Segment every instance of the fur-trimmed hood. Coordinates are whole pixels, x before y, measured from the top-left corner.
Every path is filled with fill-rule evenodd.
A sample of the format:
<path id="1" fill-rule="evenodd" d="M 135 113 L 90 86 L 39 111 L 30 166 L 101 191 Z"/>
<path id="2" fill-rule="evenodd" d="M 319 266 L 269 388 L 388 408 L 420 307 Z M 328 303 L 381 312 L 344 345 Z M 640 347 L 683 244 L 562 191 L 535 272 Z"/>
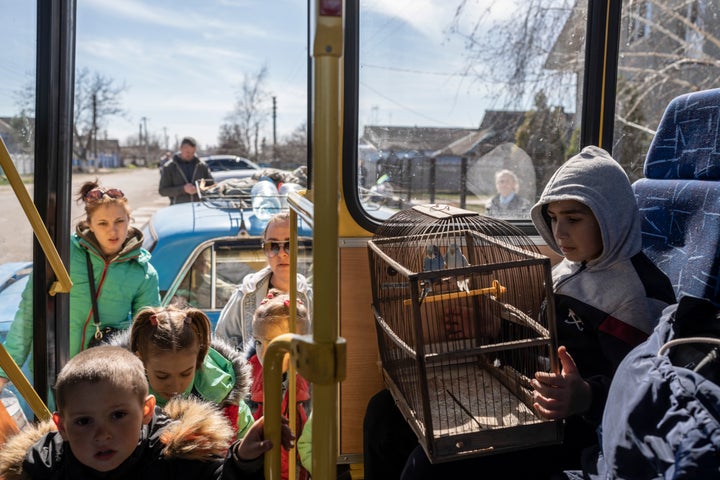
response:
<path id="1" fill-rule="evenodd" d="M 214 337 L 211 342 L 211 348 L 204 362 L 202 372 L 198 371 L 192 388 L 204 400 L 214 402 L 221 406 L 234 405 L 239 405 L 249 394 L 252 382 L 252 369 L 244 354 L 222 339 Z M 112 337 L 110 341 L 112 345 L 119 346 L 126 349 L 130 349 L 130 332 L 127 330 Z M 220 376 L 229 376 L 229 370 L 233 370 L 234 382 L 229 378 L 222 380 Z"/>
<path id="2" fill-rule="evenodd" d="M 234 432 L 222 414 L 211 404 L 194 399 L 177 398 L 170 401 L 164 409 L 156 408 L 155 414 L 149 425 L 143 426 L 138 446 L 133 454 L 113 472 L 119 474 L 136 472 L 138 468 L 146 469 L 155 462 L 178 460 L 192 460 L 208 462 L 222 460 L 234 436 Z M 28 427 L 8 440 L 0 452 L 0 476 L 6 480 L 24 480 L 37 477 L 54 478 L 60 474 L 55 472 L 61 468 L 66 470 L 66 474 L 72 476 L 73 463 L 77 464 L 52 421 L 45 421 L 38 425 Z M 77 465 L 80 470 L 88 468 Z"/>

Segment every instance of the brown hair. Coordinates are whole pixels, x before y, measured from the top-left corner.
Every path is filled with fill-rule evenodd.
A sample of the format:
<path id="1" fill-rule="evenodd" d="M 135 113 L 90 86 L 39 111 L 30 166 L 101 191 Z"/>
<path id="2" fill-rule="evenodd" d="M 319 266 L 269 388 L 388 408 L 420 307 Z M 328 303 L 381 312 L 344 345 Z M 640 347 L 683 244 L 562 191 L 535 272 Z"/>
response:
<path id="1" fill-rule="evenodd" d="M 143 364 L 133 353 L 122 347 L 101 345 L 80 352 L 69 360 L 59 373 L 54 388 L 58 411 L 62 412 L 66 404 L 67 393 L 79 384 L 86 383 L 94 384 L 101 383 L 107 383 L 115 388 L 124 389 L 130 388 L 137 395 L 140 402 L 143 403 L 148 394 L 148 385 Z"/>
<path id="2" fill-rule="evenodd" d="M 130 338 L 130 350 L 146 360 L 152 354 L 152 350 L 156 350 L 176 352 L 199 345 L 199 351 L 195 368 L 200 369 L 210 346 L 211 338 L 211 324 L 209 319 L 201 310 L 194 308 L 181 308 L 174 306 L 165 307 L 145 307 L 136 316 L 131 327 Z"/>
<path id="3" fill-rule="evenodd" d="M 80 222 L 80 226 L 87 226 L 94 212 L 101 206 L 115 204 L 122 205 L 129 219 L 131 216 L 131 210 L 127 198 L 123 195 L 117 198 L 107 195 L 102 195 L 100 199 L 96 200 L 87 200 L 88 193 L 96 189 L 106 192 L 111 191 L 120 191 L 119 189 L 111 188 L 105 188 L 100 186 L 98 179 L 92 181 L 87 181 L 81 186 L 77 194 L 77 204 L 84 203 L 86 218 Z"/>
<path id="4" fill-rule="evenodd" d="M 290 313 L 290 295 L 274 288 L 269 290 L 266 298 L 262 300 L 260 305 L 255 311 L 253 319 L 253 329 L 257 323 L 264 326 L 285 324 L 283 326 L 288 324 Z M 296 332 L 292 333 L 307 334 L 309 330 L 309 323 L 307 309 L 301 300 L 298 299 L 296 313 Z"/>
<path id="5" fill-rule="evenodd" d="M 281 212 L 272 216 L 268 221 L 263 232 L 262 239 L 263 241 L 267 240 L 266 236 L 268 231 L 271 224 L 282 223 L 288 223 L 289 225 L 290 220 L 290 216 L 289 212 Z"/>

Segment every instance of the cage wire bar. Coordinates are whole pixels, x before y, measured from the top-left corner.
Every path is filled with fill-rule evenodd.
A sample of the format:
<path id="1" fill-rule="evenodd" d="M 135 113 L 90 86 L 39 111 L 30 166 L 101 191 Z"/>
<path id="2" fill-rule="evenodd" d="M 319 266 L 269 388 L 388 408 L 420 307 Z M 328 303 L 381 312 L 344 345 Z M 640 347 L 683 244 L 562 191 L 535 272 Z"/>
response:
<path id="1" fill-rule="evenodd" d="M 446 205 L 423 205 L 399 212 L 385 222 L 368 244 L 372 284 L 373 307 L 384 380 L 431 461 L 435 463 L 452 460 L 459 456 L 478 456 L 560 442 L 562 438 L 562 422 L 542 419 L 533 411 L 530 381 L 536 371 L 559 371 L 550 262 L 526 235 L 510 223 Z"/>

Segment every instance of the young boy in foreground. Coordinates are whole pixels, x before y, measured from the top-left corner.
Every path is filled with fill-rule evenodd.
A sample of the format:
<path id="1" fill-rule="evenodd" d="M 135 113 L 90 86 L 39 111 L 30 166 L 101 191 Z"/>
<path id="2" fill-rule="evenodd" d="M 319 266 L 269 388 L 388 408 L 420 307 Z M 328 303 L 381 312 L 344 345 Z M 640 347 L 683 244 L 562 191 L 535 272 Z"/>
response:
<path id="1" fill-rule="evenodd" d="M 243 440 L 228 447 L 234 435 L 229 423 L 213 406 L 194 400 L 180 399 L 170 402 L 164 410 L 155 409 L 155 397 L 148 394 L 148 386 L 142 363 L 133 353 L 120 347 L 100 346 L 80 352 L 68 362 L 58 376 L 55 391 L 58 411 L 53 414 L 53 422 L 46 422 L 21 433 L 9 440 L 0 453 L 0 476 L 7 480 L 26 479 L 132 478 L 136 480 L 149 479 L 206 479 L 249 478 L 262 468 L 262 453 L 272 448 L 271 441 L 263 439 L 263 420 L 256 421 Z M 286 447 L 293 443 L 289 428 L 283 427 L 283 443 Z"/>

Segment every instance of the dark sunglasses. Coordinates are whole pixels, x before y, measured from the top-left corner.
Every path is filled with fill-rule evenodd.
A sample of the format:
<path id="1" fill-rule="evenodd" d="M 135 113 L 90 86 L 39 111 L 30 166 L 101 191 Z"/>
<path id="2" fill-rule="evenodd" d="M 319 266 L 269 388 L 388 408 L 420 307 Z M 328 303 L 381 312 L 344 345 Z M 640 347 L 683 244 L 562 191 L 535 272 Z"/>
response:
<path id="1" fill-rule="evenodd" d="M 270 242 L 263 242 L 262 247 L 266 256 L 270 258 L 277 256 L 282 248 L 287 255 L 290 255 L 290 242 L 276 242 L 272 241 Z"/>
<path id="2" fill-rule="evenodd" d="M 123 198 L 125 196 L 121 190 L 114 188 L 106 189 L 98 188 L 94 188 L 85 194 L 84 198 L 86 202 L 92 202 L 101 200 L 102 198 L 106 196 L 110 198 L 115 199 Z"/>

